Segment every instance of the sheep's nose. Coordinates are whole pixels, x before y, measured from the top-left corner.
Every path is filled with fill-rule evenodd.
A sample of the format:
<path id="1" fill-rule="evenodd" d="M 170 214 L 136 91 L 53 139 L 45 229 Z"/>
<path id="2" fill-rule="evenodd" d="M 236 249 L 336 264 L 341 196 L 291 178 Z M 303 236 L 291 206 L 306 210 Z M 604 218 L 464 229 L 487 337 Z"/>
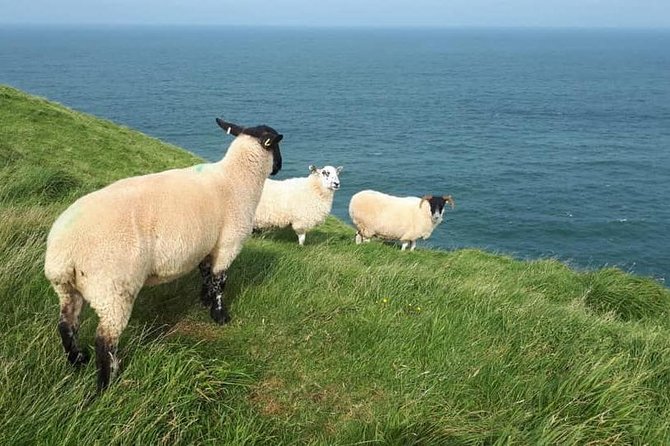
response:
<path id="1" fill-rule="evenodd" d="M 340 184 L 339 182 L 334 182 L 333 184 L 334 188 L 337 188 L 335 189 L 339 188 Z"/>

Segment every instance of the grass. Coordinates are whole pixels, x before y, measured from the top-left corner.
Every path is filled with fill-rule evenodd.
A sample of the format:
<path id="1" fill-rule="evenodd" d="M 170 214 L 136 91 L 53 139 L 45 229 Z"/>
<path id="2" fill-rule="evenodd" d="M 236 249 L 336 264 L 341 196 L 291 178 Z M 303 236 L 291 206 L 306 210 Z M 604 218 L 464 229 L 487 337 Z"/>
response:
<path id="1" fill-rule="evenodd" d="M 0 415 L 0 444 L 388 444 L 667 444 L 670 440 L 670 291 L 654 281 L 611 269 L 580 273 L 555 260 L 521 261 L 476 250 L 399 252 L 398 247 L 377 243 L 354 246 L 352 229 L 334 218 L 308 235 L 307 246 L 300 248 L 290 230 L 272 232 L 251 238 L 229 272 L 232 323 L 224 327 L 216 326 L 198 300 L 199 278 L 195 273 L 167 285 L 142 290 L 120 345 L 123 371 L 107 392 L 96 398 L 94 363 L 77 370 L 67 365 L 57 333 L 58 301 L 42 273 L 45 238 L 52 221 L 75 198 L 119 178 L 202 162 L 195 155 L 130 130 L 0 85 Z M 81 342 L 91 350 L 97 317 L 87 308 L 82 317 Z M 230 143 L 222 133 L 222 150 Z"/>

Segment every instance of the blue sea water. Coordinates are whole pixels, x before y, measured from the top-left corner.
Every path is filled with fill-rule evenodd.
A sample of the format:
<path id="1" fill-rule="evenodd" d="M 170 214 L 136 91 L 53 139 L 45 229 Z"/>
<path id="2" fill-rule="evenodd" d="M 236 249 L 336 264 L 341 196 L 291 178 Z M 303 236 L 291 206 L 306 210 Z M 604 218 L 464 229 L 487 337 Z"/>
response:
<path id="1" fill-rule="evenodd" d="M 670 207 L 666 201 L 670 188 L 670 31 L 452 29 L 448 30 L 187 28 L 0 28 L 0 82 L 62 103 L 70 107 L 121 123 L 192 151 L 212 161 L 221 157 L 230 140 L 213 122 L 217 115 L 246 125 L 266 123 L 286 135 L 282 144 L 284 167 L 278 178 L 306 175 L 308 164 L 343 165 L 342 188 L 336 195 L 333 213 L 348 222 L 347 205 L 352 194 L 367 187 L 399 195 L 452 194 L 458 206 L 422 245 L 450 249 L 478 247 L 523 258 L 557 258 L 580 268 L 611 266 L 664 280 L 670 272 Z"/>

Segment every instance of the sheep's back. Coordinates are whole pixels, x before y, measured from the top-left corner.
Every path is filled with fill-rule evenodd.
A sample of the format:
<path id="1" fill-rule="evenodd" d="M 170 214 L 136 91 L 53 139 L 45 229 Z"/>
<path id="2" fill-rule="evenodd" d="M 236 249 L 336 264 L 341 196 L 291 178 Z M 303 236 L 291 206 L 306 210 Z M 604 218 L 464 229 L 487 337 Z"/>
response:
<path id="1" fill-rule="evenodd" d="M 294 216 L 298 214 L 304 205 L 306 194 L 308 194 L 307 178 L 290 178 L 292 179 L 279 180 L 266 179 L 259 203 L 256 209 L 254 223 L 254 227 L 258 228 L 283 227 L 289 226 L 293 222 Z"/>
<path id="2" fill-rule="evenodd" d="M 375 191 L 361 191 L 352 197 L 349 210 L 352 220 L 358 229 L 367 237 L 376 236 L 391 239 L 400 239 L 412 230 L 415 207 L 418 211 L 420 199 L 413 197 L 397 197 Z"/>
<path id="3" fill-rule="evenodd" d="M 224 220 L 219 212 L 219 206 L 213 206 L 214 195 L 208 189 L 207 181 L 201 180 L 188 169 L 178 169 L 155 174 L 121 180 L 81 198 L 71 205 L 55 222 L 48 237 L 45 267 L 45 272 L 55 271 L 69 263 L 91 275 L 104 271 L 112 271 L 118 275 L 144 275 L 169 273 L 186 268 L 192 269 L 213 247 L 220 231 L 216 223 Z"/>

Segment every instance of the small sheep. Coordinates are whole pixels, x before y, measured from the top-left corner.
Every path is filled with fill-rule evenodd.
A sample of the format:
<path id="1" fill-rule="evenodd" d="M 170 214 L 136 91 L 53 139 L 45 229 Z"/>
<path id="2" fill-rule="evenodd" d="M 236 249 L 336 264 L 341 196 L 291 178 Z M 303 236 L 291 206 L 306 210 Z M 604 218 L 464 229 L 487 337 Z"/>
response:
<path id="1" fill-rule="evenodd" d="M 127 324 L 137 295 L 144 285 L 154 285 L 171 281 L 189 272 L 199 265 L 204 278 L 203 301 L 210 305 L 210 315 L 220 325 L 230 320 L 223 299 L 226 271 L 241 249 L 243 242 L 252 231 L 253 217 L 266 177 L 279 171 L 282 163 L 279 143 L 283 136 L 268 126 L 245 128 L 217 119 L 218 126 L 237 137 L 219 162 L 124 179 L 80 198 L 58 217 L 49 232 L 45 260 L 45 273 L 59 297 L 61 310 L 58 327 L 69 362 L 76 365 L 86 362 L 89 356 L 79 348 L 77 341 L 80 311 L 86 300 L 100 317 L 95 340 L 99 390 L 106 388 L 118 369 L 116 353 L 119 338 Z"/>
<path id="2" fill-rule="evenodd" d="M 350 201 L 349 210 L 350 216 L 357 230 L 355 241 L 357 245 L 363 241 L 367 242 L 374 236 L 385 239 L 402 241 L 402 251 L 410 245 L 410 250 L 414 250 L 416 246 L 416 240 L 420 238 L 427 239 L 442 220 L 445 203 L 449 203 L 453 209 L 455 204 L 451 195 L 436 197 L 428 195 L 421 198 L 415 197 L 398 197 L 371 190 L 365 190 L 355 194 Z"/>
<path id="3" fill-rule="evenodd" d="M 325 166 L 321 169 L 309 165 L 310 174 L 308 177 L 287 179 L 282 181 L 267 179 L 256 211 L 254 229 L 279 228 L 291 226 L 297 235 L 299 244 L 304 245 L 306 232 L 325 221 L 331 210 L 335 191 L 339 189 L 340 185 L 339 177 L 342 167 Z"/>

